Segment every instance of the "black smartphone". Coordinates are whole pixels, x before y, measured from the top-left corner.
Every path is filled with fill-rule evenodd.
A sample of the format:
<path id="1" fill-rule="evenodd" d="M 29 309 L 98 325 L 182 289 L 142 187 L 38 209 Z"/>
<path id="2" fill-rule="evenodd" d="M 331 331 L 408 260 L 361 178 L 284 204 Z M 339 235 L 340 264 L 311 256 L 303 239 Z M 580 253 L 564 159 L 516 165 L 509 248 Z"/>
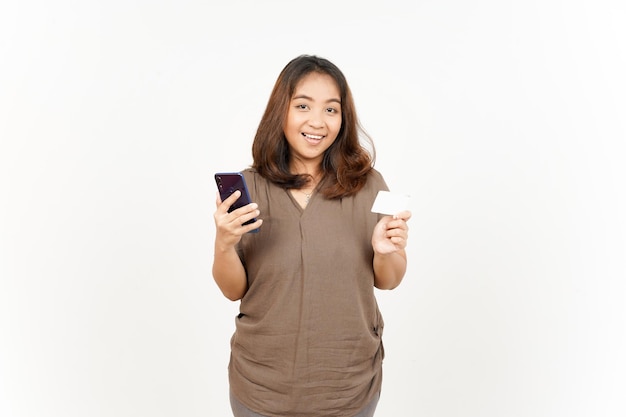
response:
<path id="1" fill-rule="evenodd" d="M 244 176 L 241 172 L 221 172 L 214 175 L 218 190 L 222 201 L 229 197 L 229 196 L 238 189 L 241 193 L 240 197 L 233 203 L 229 209 L 230 212 L 251 203 L 250 197 Z M 258 219 L 254 218 L 245 222 L 244 225 L 253 223 Z M 258 232 L 259 229 L 255 229 L 250 232 Z"/>

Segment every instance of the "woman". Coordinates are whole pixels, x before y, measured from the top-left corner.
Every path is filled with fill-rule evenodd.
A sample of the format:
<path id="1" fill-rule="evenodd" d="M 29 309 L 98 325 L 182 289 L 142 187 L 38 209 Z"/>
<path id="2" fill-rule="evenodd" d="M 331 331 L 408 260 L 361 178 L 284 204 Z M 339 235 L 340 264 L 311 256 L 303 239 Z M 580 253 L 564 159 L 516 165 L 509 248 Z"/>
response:
<path id="1" fill-rule="evenodd" d="M 374 296 L 374 288 L 394 289 L 405 275 L 409 211 L 383 217 L 370 211 L 378 190 L 388 190 L 383 177 L 373 168 L 374 158 L 359 142 L 359 134 L 369 141 L 359 124 L 351 92 L 343 73 L 327 59 L 303 54 L 289 62 L 278 76 L 252 145 L 253 165 L 243 171 L 253 203 L 229 213 L 228 209 L 239 196 L 239 191 L 222 201 L 217 197 L 215 216 L 216 231 L 213 276 L 224 295 L 232 300 L 241 300 L 231 347 L 229 370 L 231 403 L 235 417 L 252 416 L 318 417 L 323 416 L 352 417 L 373 416 L 381 389 L 383 349 L 382 340 L 383 321 Z M 256 217 L 257 221 L 248 225 L 242 224 Z M 259 227 L 259 233 L 247 233 Z"/>

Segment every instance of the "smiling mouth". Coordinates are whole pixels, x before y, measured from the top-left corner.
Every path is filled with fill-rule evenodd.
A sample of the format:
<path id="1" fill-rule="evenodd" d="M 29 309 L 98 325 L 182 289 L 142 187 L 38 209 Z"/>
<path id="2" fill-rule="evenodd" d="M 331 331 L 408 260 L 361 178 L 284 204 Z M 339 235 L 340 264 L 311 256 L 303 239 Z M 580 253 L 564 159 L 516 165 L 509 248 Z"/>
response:
<path id="1" fill-rule="evenodd" d="M 315 140 L 320 140 L 324 138 L 324 136 L 320 135 L 316 135 L 304 133 L 302 133 L 302 137 L 303 136 L 308 139 Z"/>

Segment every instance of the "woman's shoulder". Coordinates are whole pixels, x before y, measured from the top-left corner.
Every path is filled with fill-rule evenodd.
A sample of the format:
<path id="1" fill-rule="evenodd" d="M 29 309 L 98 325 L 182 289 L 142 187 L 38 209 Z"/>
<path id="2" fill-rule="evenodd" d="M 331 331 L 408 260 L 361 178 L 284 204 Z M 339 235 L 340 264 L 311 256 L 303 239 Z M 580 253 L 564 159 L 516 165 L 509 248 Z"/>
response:
<path id="1" fill-rule="evenodd" d="M 262 189 L 266 190 L 275 188 L 275 185 L 265 178 L 258 173 L 253 167 L 248 167 L 240 171 L 243 175 L 247 185 L 250 191 L 259 191 Z"/>
<path id="2" fill-rule="evenodd" d="M 247 167 L 240 171 L 243 174 L 246 181 L 257 181 L 262 178 L 254 168 L 250 167 Z"/>
<path id="3" fill-rule="evenodd" d="M 388 190 L 387 185 L 383 176 L 377 169 L 373 168 L 368 172 L 368 178 L 366 183 L 366 187 L 377 191 L 380 190 Z"/>

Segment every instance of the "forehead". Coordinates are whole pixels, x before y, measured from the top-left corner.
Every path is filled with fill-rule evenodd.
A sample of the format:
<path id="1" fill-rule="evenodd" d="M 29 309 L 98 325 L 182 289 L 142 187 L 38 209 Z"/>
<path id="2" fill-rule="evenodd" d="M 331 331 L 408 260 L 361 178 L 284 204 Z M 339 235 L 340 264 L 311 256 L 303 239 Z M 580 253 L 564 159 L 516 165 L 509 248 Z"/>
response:
<path id="1" fill-rule="evenodd" d="M 327 99 L 331 98 L 338 99 L 340 98 L 340 93 L 338 85 L 334 79 L 334 78 L 327 74 L 316 72 L 311 72 L 303 77 L 296 85 L 293 96 L 304 95 L 314 98 L 322 98 Z"/>

